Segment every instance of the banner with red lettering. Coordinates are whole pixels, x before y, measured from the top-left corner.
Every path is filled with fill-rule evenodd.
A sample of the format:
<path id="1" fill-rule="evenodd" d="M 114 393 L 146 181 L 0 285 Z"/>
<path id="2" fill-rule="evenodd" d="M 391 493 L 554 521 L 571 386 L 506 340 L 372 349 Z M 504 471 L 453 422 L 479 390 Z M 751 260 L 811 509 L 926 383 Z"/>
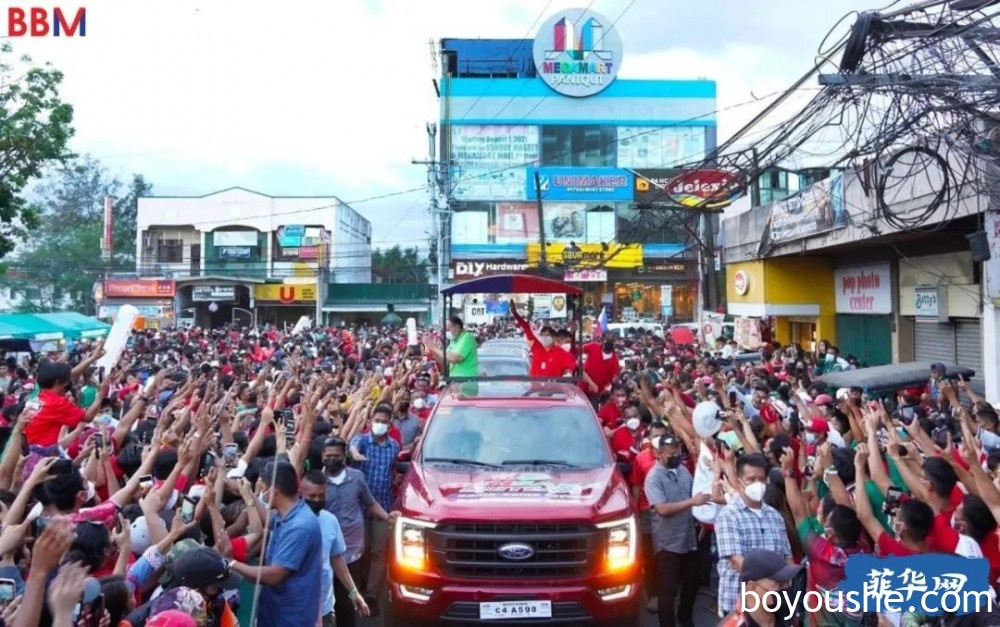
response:
<path id="1" fill-rule="evenodd" d="M 836 301 L 836 314 L 868 314 L 892 314 L 891 265 L 887 262 L 876 264 L 837 269 L 834 274 Z"/>

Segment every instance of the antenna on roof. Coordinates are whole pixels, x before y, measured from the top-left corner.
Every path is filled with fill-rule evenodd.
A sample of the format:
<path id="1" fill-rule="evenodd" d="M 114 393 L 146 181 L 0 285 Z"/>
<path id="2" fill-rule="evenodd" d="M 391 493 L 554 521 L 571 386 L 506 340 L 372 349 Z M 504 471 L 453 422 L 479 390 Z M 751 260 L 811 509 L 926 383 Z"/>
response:
<path id="1" fill-rule="evenodd" d="M 435 40 L 432 38 L 428 40 L 431 58 L 433 76 L 439 76 L 439 51 Z"/>

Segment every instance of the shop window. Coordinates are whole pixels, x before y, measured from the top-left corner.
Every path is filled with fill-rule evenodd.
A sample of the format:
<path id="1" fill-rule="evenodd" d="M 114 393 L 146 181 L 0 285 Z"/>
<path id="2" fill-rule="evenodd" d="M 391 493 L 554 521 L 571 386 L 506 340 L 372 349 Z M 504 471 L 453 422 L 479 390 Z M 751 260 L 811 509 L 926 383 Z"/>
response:
<path id="1" fill-rule="evenodd" d="M 661 283 L 627 282 L 629 283 L 616 283 L 614 289 L 614 307 L 615 319 L 623 321 L 650 320 L 664 321 L 663 296 L 665 292 Z M 667 322 L 689 322 L 695 319 L 694 313 L 697 297 L 696 288 L 682 284 L 670 284 L 670 296 L 672 311 Z"/>
<path id="2" fill-rule="evenodd" d="M 579 126 L 541 126 L 541 165 L 551 167 L 616 167 L 616 144 L 617 130 L 614 126 L 583 125 Z"/>
<path id="3" fill-rule="evenodd" d="M 160 239 L 157 243 L 157 262 L 162 263 L 183 263 L 183 254 L 184 240 L 180 239 Z"/>

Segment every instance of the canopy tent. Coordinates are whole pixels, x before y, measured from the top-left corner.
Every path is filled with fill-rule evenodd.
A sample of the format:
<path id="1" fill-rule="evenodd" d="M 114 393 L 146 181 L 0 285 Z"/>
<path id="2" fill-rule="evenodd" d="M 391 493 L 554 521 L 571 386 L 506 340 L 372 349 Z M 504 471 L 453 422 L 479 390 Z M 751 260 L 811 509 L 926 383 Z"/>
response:
<path id="1" fill-rule="evenodd" d="M 110 329 L 110 325 L 99 320 L 72 311 L 62 313 L 34 314 L 12 314 L 0 315 L 0 340 L 26 340 L 34 342 L 41 342 L 66 339 L 74 340 L 105 336 Z"/>
<path id="2" fill-rule="evenodd" d="M 530 275 L 514 274 L 507 275 L 494 275 L 462 282 L 441 290 L 442 294 L 448 295 L 461 294 L 493 293 L 504 294 L 520 294 L 524 293 L 582 295 L 582 288 L 562 282 Z"/>
<path id="3" fill-rule="evenodd" d="M 74 312 L 63 312 L 59 313 L 37 314 L 37 316 L 63 329 L 63 333 L 67 339 L 87 339 L 103 337 L 109 333 L 111 325 L 100 320 Z"/>

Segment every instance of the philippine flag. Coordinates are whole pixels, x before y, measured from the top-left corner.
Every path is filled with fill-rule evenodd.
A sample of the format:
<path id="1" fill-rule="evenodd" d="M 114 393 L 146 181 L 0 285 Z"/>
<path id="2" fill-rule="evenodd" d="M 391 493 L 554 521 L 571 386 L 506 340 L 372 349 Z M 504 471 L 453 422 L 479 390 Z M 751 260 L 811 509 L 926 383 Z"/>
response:
<path id="1" fill-rule="evenodd" d="M 596 322 L 593 337 L 597 340 L 607 329 L 607 307 L 602 305 L 602 310 Z"/>

